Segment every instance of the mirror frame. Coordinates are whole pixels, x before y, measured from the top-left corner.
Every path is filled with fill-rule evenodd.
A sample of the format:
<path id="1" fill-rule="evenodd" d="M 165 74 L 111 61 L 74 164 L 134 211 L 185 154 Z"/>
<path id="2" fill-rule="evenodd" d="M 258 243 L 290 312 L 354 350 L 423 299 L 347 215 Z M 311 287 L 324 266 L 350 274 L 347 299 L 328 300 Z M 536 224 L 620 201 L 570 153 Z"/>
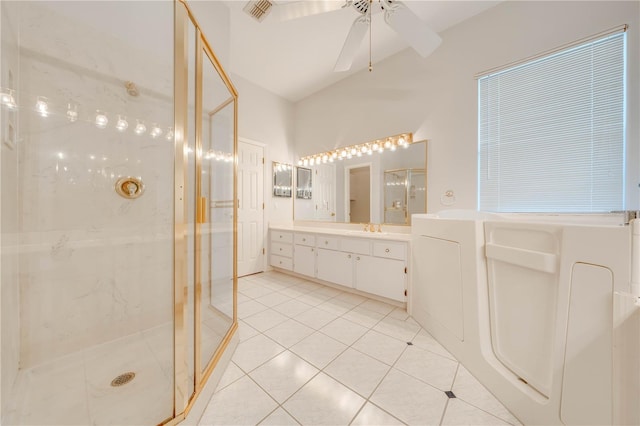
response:
<path id="1" fill-rule="evenodd" d="M 312 169 L 308 168 L 300 167 L 296 167 L 296 198 L 303 199 L 312 199 L 313 188 L 312 184 L 313 180 L 313 174 Z M 300 172 L 307 172 L 308 174 L 308 179 Z M 301 187 L 301 181 L 307 181 L 306 185 Z M 300 178 L 302 174 L 302 179 Z"/>
<path id="2" fill-rule="evenodd" d="M 275 197 L 281 197 L 290 198 L 292 197 L 293 177 L 293 167 L 291 164 L 272 161 L 273 179 L 273 188 L 272 195 Z"/>
<path id="3" fill-rule="evenodd" d="M 419 139 L 421 140 L 416 140 L 410 144 L 410 147 L 424 144 L 424 165 L 420 167 L 410 167 L 413 168 L 417 168 L 424 169 L 425 173 L 425 186 L 427 193 L 425 194 L 424 211 L 428 213 L 428 180 L 429 158 L 429 151 L 430 139 Z M 302 218 L 296 216 L 297 210 L 302 206 L 296 204 L 298 199 L 296 196 L 292 207 L 293 221 L 313 222 L 324 223 L 332 223 L 349 224 L 350 222 L 311 218 L 302 217 Z M 389 224 L 387 225 L 402 226 L 412 226 L 408 224 Z M 384 211 L 381 211 L 382 216 L 380 222 L 384 225 Z M 318 192 L 312 190 L 312 198 L 315 197 Z M 383 204 L 384 200 L 380 200 L 382 210 L 384 208 Z M 339 164 L 339 162 L 337 161 L 331 164 Z M 304 207 L 300 210 L 307 211 Z M 383 169 L 381 172 L 381 180 L 383 173 Z M 381 197 L 385 196 L 381 191 Z M 302 204 L 303 200 L 304 199 L 300 199 Z M 337 204 L 335 207 L 340 208 Z M 316 168 L 312 168 L 312 174 L 314 169 Z M 335 213 L 331 215 L 335 217 Z M 366 157 L 362 157 L 363 160 Z"/>

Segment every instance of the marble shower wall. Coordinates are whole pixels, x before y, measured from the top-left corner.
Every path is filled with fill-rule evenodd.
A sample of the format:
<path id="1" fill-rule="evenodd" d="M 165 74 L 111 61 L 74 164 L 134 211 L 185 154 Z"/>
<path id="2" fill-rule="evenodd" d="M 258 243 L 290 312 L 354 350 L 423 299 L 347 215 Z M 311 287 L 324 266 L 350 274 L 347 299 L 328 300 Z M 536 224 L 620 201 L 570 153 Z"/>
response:
<path id="1" fill-rule="evenodd" d="M 0 319 L 1 329 L 0 354 L 1 364 L 0 411 L 2 415 L 0 423 L 5 424 L 5 415 L 10 409 L 13 402 L 9 397 L 19 369 L 20 325 L 17 246 L 18 242 L 18 211 L 17 206 L 18 154 L 12 130 L 17 129 L 17 113 L 0 106 L 0 169 L 2 173 L 0 193 L 1 243 L 0 252 L 1 294 Z M 16 33 L 16 16 L 10 2 L 0 2 L 0 87 L 6 88 L 19 83 L 19 70 L 18 47 Z"/>
<path id="2" fill-rule="evenodd" d="M 18 200 L 20 223 L 20 269 L 21 367 L 27 367 L 85 348 L 171 321 L 173 294 L 173 144 L 165 136 L 173 121 L 173 6 L 171 2 L 106 2 L 96 4 L 98 17 L 82 2 L 58 3 L 35 3 L 24 4 L 20 29 L 20 126 Z M 119 196 L 114 190 L 115 182 L 122 176 L 139 176 L 145 184 L 145 193 L 132 201 Z M 50 113 L 44 118 L 34 107 L 37 96 L 45 96 Z M 143 21 L 154 45 L 146 39 L 131 38 Z M 95 125 L 96 110 L 104 111 L 109 121 L 105 129 Z M 117 113 L 125 116 L 130 126 L 122 133 L 116 130 Z M 137 98 L 127 94 L 124 81 L 136 82 L 140 93 Z M 78 120 L 70 123 L 67 116 L 68 104 L 77 105 Z M 141 135 L 135 134 L 136 119 L 143 120 L 147 130 Z M 155 139 L 149 134 L 155 122 L 164 133 Z M 132 10 L 155 18 L 135 20 L 129 16 Z M 88 22 L 82 16 L 107 22 Z"/>

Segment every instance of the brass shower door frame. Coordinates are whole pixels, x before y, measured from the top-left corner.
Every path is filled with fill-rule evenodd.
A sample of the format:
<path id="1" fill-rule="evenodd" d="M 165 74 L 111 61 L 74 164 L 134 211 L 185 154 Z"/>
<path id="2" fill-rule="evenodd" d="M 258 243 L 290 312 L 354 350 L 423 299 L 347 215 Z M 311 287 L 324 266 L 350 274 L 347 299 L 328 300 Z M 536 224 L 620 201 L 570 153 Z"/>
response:
<path id="1" fill-rule="evenodd" d="M 224 70 L 185 0 L 174 0 L 174 133 L 175 137 L 174 150 L 175 159 L 174 174 L 174 388 L 174 417 L 164 423 L 171 425 L 176 424 L 186 417 L 221 357 L 227 348 L 238 326 L 237 313 L 237 202 L 233 205 L 233 322 L 208 364 L 202 369 L 200 355 L 201 340 L 200 313 L 201 298 L 200 263 L 197 250 L 202 236 L 199 225 L 195 225 L 194 252 L 194 264 L 189 266 L 188 251 L 188 231 L 191 224 L 188 215 L 188 205 L 195 205 L 196 219 L 205 217 L 208 206 L 201 202 L 201 186 L 199 180 L 202 164 L 202 68 L 205 55 L 211 62 L 229 91 L 234 105 L 233 130 L 233 197 L 237 201 L 237 103 L 238 93 Z M 188 200 L 188 175 L 191 171 L 188 166 L 188 90 L 189 54 L 188 24 L 194 24 L 196 35 L 196 85 L 195 90 L 196 144 L 196 195 L 194 200 Z M 194 324 L 187 324 L 188 294 L 188 279 L 190 266 L 195 270 Z M 187 336 L 189 332 L 194 332 L 194 383 L 190 383 L 187 359 L 189 352 Z"/>

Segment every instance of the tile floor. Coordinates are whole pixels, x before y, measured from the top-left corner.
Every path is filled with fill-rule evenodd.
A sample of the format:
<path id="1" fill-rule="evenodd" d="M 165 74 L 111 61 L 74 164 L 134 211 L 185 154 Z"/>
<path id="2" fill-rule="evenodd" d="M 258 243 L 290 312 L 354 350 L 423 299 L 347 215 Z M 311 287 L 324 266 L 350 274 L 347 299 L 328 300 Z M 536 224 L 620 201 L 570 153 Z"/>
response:
<path id="1" fill-rule="evenodd" d="M 458 425 L 462 424 L 485 425 L 520 424 L 463 366 L 409 316 L 404 309 L 277 272 L 268 272 L 239 279 L 238 303 L 240 343 L 200 421 L 200 425 L 402 425 Z M 449 398 L 444 391 L 452 391 L 457 398 Z"/>

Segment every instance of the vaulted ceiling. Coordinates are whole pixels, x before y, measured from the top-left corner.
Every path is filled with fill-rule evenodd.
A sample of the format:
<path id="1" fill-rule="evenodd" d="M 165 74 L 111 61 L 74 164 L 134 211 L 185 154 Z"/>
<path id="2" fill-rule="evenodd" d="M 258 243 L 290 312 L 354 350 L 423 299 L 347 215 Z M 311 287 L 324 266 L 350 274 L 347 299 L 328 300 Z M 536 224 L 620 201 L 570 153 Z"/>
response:
<path id="1" fill-rule="evenodd" d="M 336 10 L 284 21 L 278 8 L 284 9 L 293 2 L 275 1 L 271 13 L 260 23 L 242 10 L 247 1 L 227 1 L 231 18 L 231 61 L 233 72 L 254 83 L 292 102 L 296 102 L 352 74 L 367 68 L 371 51 L 374 73 L 376 63 L 410 46 L 386 24 L 382 13 L 373 14 L 371 22 L 371 50 L 368 32 L 358 50 L 351 69 L 345 72 L 334 72 L 333 68 L 353 22 L 360 14 L 352 7 L 339 8 L 345 1 L 330 1 L 308 0 L 303 2 L 321 6 L 328 6 Z M 498 4 L 500 1 L 436 1 L 404 0 L 405 4 L 430 28 L 439 33 Z"/>

